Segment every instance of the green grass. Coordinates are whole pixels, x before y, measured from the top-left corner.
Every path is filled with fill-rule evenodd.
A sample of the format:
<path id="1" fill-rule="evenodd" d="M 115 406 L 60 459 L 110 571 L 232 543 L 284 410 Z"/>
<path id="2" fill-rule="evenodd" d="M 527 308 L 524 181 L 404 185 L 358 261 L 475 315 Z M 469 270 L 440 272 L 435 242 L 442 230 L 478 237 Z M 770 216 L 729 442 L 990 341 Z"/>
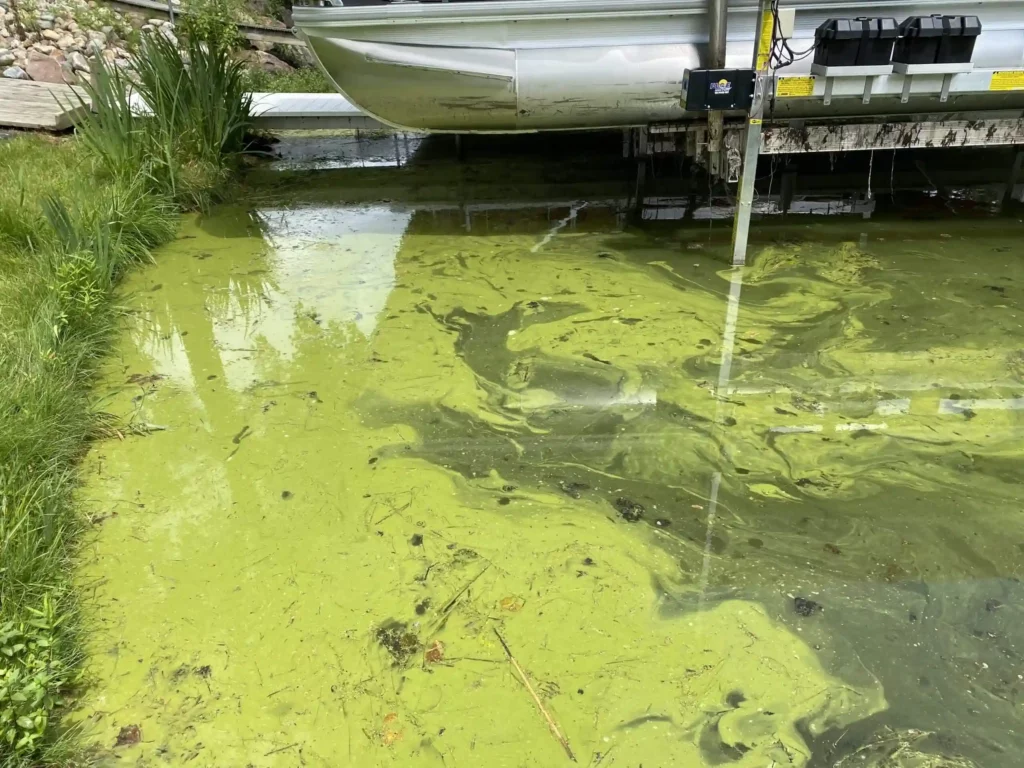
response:
<path id="1" fill-rule="evenodd" d="M 119 320 L 115 289 L 122 274 L 150 258 L 151 249 L 173 238 L 180 210 L 205 205 L 221 195 L 247 142 L 248 103 L 241 95 L 241 72 L 225 53 L 189 47 L 192 65 L 186 69 L 176 49 L 153 37 L 139 53 L 140 90 L 155 109 L 155 117 L 132 116 L 124 110 L 123 82 L 116 73 L 101 69 L 95 93 L 99 110 L 78 127 L 78 138 L 59 140 L 28 136 L 0 143 L 0 765 L 5 768 L 72 764 L 78 749 L 74 734 L 61 730 L 58 717 L 78 681 L 82 645 L 78 598 L 73 585 L 76 537 L 86 523 L 75 502 L 78 463 L 91 441 L 114 433 L 110 418 L 94 409 L 91 393 Z"/>
<path id="2" fill-rule="evenodd" d="M 319 68 L 313 67 L 295 69 L 289 72 L 273 74 L 261 70 L 251 69 L 246 72 L 245 76 L 248 89 L 254 92 L 287 93 L 332 93 L 336 90 L 328 81 Z"/>

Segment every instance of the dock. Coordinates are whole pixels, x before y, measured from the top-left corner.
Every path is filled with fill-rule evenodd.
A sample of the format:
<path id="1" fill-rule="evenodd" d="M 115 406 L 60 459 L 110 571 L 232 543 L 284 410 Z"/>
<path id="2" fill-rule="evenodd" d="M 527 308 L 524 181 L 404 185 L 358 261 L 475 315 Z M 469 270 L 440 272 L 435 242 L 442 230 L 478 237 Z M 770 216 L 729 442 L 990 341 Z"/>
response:
<path id="1" fill-rule="evenodd" d="M 256 127 L 266 130 L 285 130 L 344 129 L 377 130 L 387 127 L 364 113 L 339 94 L 253 93 L 253 116 Z M 70 129 L 89 101 L 86 91 L 80 87 L 0 78 L 0 127 L 58 132 Z M 136 103 L 134 108 L 145 114 L 147 107 L 143 104 Z"/>
<path id="2" fill-rule="evenodd" d="M 88 108 L 89 98 L 83 89 L 66 85 L 17 80 L 2 78 L 0 82 L 0 127 L 58 132 L 71 128 L 76 118 Z"/>
<path id="3" fill-rule="evenodd" d="M 338 93 L 253 93 L 253 115 L 257 127 L 267 130 L 355 129 L 366 130 L 391 129 L 362 111 Z"/>

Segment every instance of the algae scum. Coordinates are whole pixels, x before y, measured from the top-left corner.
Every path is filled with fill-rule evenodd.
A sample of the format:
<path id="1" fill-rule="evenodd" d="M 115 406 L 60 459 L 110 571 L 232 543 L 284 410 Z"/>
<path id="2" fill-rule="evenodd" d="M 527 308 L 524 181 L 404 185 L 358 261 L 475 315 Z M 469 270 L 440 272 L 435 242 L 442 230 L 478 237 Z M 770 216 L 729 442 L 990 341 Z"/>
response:
<path id="1" fill-rule="evenodd" d="M 1024 669 L 1024 590 L 1017 577 L 1024 541 L 1021 515 L 1024 283 L 1018 226 L 1001 221 L 798 225 L 769 233 L 751 267 L 734 272 L 723 266 L 727 246 L 697 229 L 623 227 L 611 208 L 537 204 L 479 209 L 317 202 L 315 189 L 299 202 L 230 207 L 195 221 L 130 286 L 132 316 L 103 389 L 105 406 L 131 424 L 122 441 L 103 441 L 87 457 L 85 494 L 96 516 L 81 575 L 94 628 L 89 688 L 77 716 L 101 764 L 228 766 L 550 766 L 571 764 L 613 766 L 1014 766 L 1024 742 L 1017 733 Z"/>

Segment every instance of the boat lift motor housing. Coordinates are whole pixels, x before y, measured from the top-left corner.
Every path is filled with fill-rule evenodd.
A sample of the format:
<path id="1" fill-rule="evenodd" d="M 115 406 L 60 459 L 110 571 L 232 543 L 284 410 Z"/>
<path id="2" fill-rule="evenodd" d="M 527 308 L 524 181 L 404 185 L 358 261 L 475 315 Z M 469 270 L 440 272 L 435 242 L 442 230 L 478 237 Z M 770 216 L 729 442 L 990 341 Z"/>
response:
<path id="1" fill-rule="evenodd" d="M 855 66 L 883 66 L 891 63 L 893 48 L 899 33 L 895 18 L 879 17 L 858 17 L 853 19 L 843 18 L 829 18 L 815 30 L 815 42 L 814 63 L 823 66 L 832 67 Z"/>
<path id="2" fill-rule="evenodd" d="M 753 69 L 697 69 L 687 71 L 684 75 L 683 89 L 685 96 L 685 110 L 689 112 L 741 110 L 745 112 L 749 111 L 753 102 L 754 93 L 755 73 Z"/>
<path id="3" fill-rule="evenodd" d="M 909 64 L 956 63 L 965 64 L 971 61 L 976 40 L 981 32 L 981 24 L 978 16 L 952 16 L 932 15 L 910 17 L 901 23 L 899 29 L 900 37 L 895 46 L 892 61 Z"/>

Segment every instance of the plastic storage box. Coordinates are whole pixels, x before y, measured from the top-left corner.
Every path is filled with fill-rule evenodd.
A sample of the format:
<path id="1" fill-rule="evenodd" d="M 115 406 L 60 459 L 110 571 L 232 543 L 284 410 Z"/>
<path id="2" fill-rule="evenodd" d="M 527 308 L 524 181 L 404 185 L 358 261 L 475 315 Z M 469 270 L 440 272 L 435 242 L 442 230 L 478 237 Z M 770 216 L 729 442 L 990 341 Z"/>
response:
<path id="1" fill-rule="evenodd" d="M 900 38 L 896 44 L 893 56 L 894 61 L 908 64 L 967 63 L 971 61 L 976 40 L 981 32 L 981 24 L 978 16 L 949 16 L 933 15 L 909 17 L 899 27 Z"/>
<path id="2" fill-rule="evenodd" d="M 883 66 L 891 63 L 893 50 L 899 31 L 894 18 L 881 17 L 877 18 L 859 17 L 853 19 L 841 18 L 831 18 L 822 23 L 815 32 L 815 44 L 814 63 L 827 67 L 848 66 Z"/>

